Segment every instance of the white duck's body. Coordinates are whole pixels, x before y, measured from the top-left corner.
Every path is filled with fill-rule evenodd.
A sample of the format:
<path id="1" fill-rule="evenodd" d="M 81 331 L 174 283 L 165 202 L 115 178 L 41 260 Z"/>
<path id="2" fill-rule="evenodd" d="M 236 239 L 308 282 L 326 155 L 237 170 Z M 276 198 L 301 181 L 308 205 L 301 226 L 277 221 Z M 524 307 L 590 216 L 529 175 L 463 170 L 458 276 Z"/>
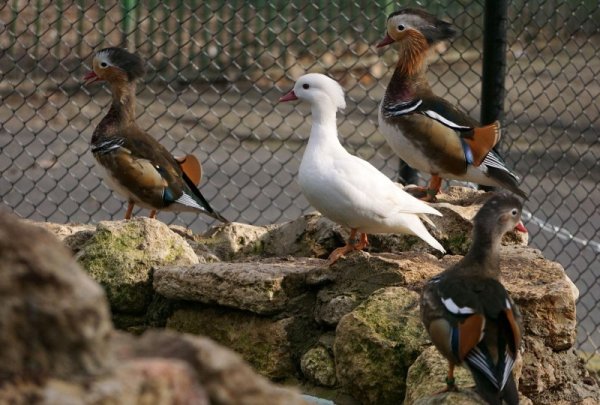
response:
<path id="1" fill-rule="evenodd" d="M 336 121 L 336 110 L 345 106 L 343 91 L 335 81 L 319 74 L 308 74 L 299 79 L 294 89 L 297 97 L 311 102 L 313 122 L 309 140 L 299 170 L 298 182 L 303 193 L 309 202 L 326 217 L 343 226 L 361 233 L 403 233 L 418 236 L 433 247 L 443 252 L 443 247 L 429 233 L 421 221 L 420 216 L 424 214 L 441 215 L 437 210 L 407 193 L 369 163 L 347 152 L 339 142 Z M 309 88 L 301 88 L 309 84 Z M 305 95 L 312 89 L 311 94 Z"/>

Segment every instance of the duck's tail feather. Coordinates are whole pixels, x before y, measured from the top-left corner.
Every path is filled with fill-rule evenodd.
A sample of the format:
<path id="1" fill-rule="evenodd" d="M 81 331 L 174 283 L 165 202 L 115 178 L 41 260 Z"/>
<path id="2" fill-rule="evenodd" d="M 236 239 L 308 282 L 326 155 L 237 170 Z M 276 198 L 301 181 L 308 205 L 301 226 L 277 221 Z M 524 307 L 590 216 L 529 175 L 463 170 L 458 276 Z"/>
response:
<path id="1" fill-rule="evenodd" d="M 429 232 L 420 219 L 423 215 L 416 215 L 415 221 L 412 221 L 410 229 L 416 237 L 417 236 L 434 248 L 443 253 L 447 253 L 444 248 Z"/>

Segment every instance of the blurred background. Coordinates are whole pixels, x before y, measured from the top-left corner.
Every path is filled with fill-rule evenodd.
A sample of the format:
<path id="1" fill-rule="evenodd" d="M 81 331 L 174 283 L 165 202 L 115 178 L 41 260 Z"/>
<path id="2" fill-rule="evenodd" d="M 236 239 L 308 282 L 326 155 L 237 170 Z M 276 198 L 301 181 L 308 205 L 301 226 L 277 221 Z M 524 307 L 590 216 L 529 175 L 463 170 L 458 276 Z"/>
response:
<path id="1" fill-rule="evenodd" d="M 126 204 L 100 182 L 89 145 L 93 130 L 107 110 L 111 97 L 105 85 L 82 86 L 82 76 L 89 70 L 94 52 L 106 46 L 122 46 L 140 54 L 147 61 L 147 74 L 138 87 L 138 124 L 175 154 L 193 153 L 203 161 L 204 178 L 200 188 L 213 207 L 230 220 L 260 225 L 291 220 L 312 210 L 300 193 L 295 178 L 309 132 L 308 107 L 295 103 L 278 104 L 278 98 L 291 89 L 295 79 L 307 72 L 323 72 L 340 81 L 347 92 L 348 107 L 339 117 L 341 143 L 396 180 L 399 163 L 377 130 L 377 108 L 395 64 L 394 46 L 377 51 L 375 44 L 384 37 L 386 16 L 402 6 L 420 6 L 452 23 L 459 31 L 456 40 L 432 54 L 429 77 L 435 93 L 462 107 L 477 120 L 480 112 L 484 0 L 425 1 L 343 0 L 305 2 L 293 0 L 217 1 L 5 0 L 0 3 L 0 195 L 3 205 L 21 216 L 40 221 L 84 223 L 123 218 Z M 597 0 L 513 0 L 509 4 L 504 130 L 500 148 L 507 164 L 522 176 L 522 188 L 529 194 L 524 221 L 530 232 L 530 244 L 543 251 L 546 257 L 561 263 L 580 290 L 578 348 L 587 365 L 599 368 L 600 324 L 600 259 L 600 113 L 597 99 L 600 94 L 600 7 Z M 200 233 L 213 224 L 210 219 L 190 214 L 159 213 L 161 221 L 185 225 Z"/>

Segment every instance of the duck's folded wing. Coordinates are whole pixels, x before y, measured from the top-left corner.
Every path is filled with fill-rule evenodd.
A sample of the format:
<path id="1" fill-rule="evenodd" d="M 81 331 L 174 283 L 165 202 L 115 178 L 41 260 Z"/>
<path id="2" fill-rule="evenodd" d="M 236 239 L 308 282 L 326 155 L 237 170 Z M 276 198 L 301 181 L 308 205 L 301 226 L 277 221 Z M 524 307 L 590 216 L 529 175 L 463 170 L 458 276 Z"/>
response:
<path id="1" fill-rule="evenodd" d="M 389 118 L 406 116 L 412 114 L 422 114 L 438 122 L 447 127 L 449 136 L 458 136 L 461 141 L 467 163 L 479 166 L 488 153 L 499 142 L 501 134 L 499 122 L 484 126 L 480 126 L 470 117 L 445 100 L 432 94 L 424 94 L 419 97 L 407 102 L 393 103 L 387 103 L 382 106 L 383 116 Z"/>
<path id="2" fill-rule="evenodd" d="M 354 207 L 363 208 L 382 218 L 388 217 L 397 213 L 416 214 L 428 214 L 441 216 L 442 214 L 430 205 L 410 195 L 400 188 L 387 177 L 368 162 L 348 154 L 345 159 L 336 161 L 335 168 L 339 186 L 347 196 L 345 199 L 352 203 Z"/>

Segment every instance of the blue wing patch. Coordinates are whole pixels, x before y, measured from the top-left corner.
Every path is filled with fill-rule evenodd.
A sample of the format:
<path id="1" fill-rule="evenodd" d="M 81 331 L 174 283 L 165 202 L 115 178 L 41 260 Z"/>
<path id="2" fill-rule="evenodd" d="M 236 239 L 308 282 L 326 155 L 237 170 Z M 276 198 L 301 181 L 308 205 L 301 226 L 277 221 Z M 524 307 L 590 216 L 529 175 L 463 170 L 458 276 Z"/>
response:
<path id="1" fill-rule="evenodd" d="M 467 164 L 473 164 L 474 160 L 473 154 L 471 149 L 467 142 L 462 138 L 460 138 L 461 143 L 464 153 Z"/>

